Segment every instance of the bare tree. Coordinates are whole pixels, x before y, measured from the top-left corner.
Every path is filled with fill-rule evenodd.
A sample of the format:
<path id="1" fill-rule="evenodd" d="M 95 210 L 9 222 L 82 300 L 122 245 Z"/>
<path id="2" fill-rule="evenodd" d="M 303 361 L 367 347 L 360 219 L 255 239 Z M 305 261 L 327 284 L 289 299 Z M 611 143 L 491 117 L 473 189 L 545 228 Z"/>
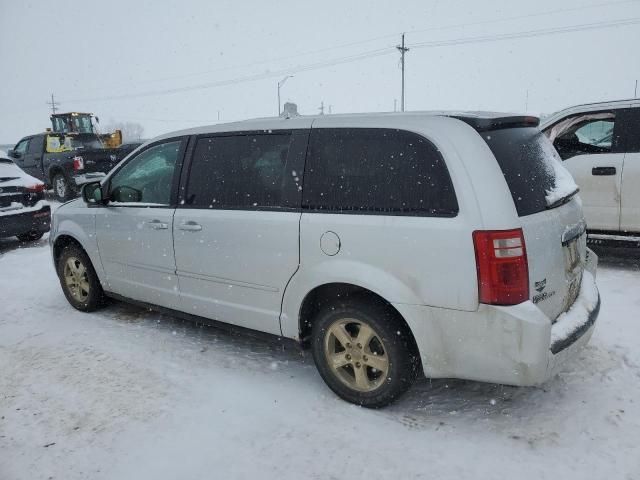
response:
<path id="1" fill-rule="evenodd" d="M 141 124 L 134 122 L 112 122 L 101 129 L 105 132 L 112 132 L 118 129 L 122 131 L 123 139 L 124 142 L 132 142 L 139 141 L 142 139 L 144 132 L 144 128 Z"/>

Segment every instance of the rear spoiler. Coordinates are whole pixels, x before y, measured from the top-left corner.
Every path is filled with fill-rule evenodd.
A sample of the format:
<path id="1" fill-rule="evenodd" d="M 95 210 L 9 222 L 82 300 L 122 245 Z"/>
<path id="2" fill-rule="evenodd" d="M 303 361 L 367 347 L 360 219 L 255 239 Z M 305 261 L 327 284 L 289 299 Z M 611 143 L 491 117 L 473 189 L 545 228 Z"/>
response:
<path id="1" fill-rule="evenodd" d="M 539 117 L 520 115 L 516 116 L 492 117 L 488 117 L 457 115 L 450 115 L 451 117 L 463 121 L 479 132 L 502 129 L 511 128 L 538 127 L 540 122 Z"/>

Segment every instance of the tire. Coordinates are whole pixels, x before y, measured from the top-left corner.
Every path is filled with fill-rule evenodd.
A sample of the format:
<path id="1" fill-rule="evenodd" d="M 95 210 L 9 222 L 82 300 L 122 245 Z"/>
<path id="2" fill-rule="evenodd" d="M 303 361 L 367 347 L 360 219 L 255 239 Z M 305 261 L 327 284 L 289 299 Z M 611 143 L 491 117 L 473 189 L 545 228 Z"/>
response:
<path id="1" fill-rule="evenodd" d="M 62 202 L 65 202 L 75 197 L 75 191 L 72 186 L 71 183 L 65 175 L 61 173 L 56 173 L 52 178 L 52 186 L 56 199 Z"/>
<path id="2" fill-rule="evenodd" d="M 105 296 L 97 275 L 87 254 L 77 245 L 72 244 L 65 246 L 58 259 L 56 267 L 61 286 L 66 298 L 71 305 L 78 310 L 85 312 L 90 312 L 98 309 L 104 305 L 105 301 Z"/>
<path id="3" fill-rule="evenodd" d="M 411 333 L 391 307 L 366 299 L 333 304 L 322 310 L 313 321 L 312 336 L 312 352 L 317 369 L 325 382 L 333 392 L 346 401 L 368 408 L 381 408 L 391 403 L 409 389 L 419 372 L 420 362 Z M 337 362 L 334 368 L 330 355 Z"/>
<path id="4" fill-rule="evenodd" d="M 38 240 L 42 238 L 44 234 L 44 232 L 31 231 L 23 234 L 16 235 L 18 239 L 22 242 L 34 241 Z"/>

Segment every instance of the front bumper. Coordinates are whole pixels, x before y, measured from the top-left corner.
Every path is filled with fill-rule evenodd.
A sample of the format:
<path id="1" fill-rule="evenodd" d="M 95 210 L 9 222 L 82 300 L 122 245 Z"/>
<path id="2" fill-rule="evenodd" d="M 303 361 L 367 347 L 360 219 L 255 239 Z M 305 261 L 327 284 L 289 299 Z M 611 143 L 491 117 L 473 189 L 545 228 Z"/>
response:
<path id="1" fill-rule="evenodd" d="M 107 175 L 102 172 L 91 172 L 89 173 L 84 173 L 75 175 L 72 177 L 75 185 L 80 186 L 90 182 L 96 181 L 100 181 Z"/>
<path id="2" fill-rule="evenodd" d="M 457 378 L 520 386 L 540 385 L 551 377 L 588 342 L 593 333 L 600 306 L 600 299 L 594 277 L 597 258 L 591 251 L 591 263 L 584 272 L 580 292 L 571 308 L 553 323 L 530 300 L 519 305 L 504 307 L 481 304 L 476 312 L 455 311 L 415 305 L 394 304 L 413 329 L 420 352 L 425 376 L 432 378 Z"/>
<path id="3" fill-rule="evenodd" d="M 50 206 L 44 201 L 40 201 L 33 207 L 27 207 L 23 209 L 11 211 L 11 213 L 7 212 L 3 215 L 0 215 L 0 237 L 8 237 L 33 232 L 47 232 L 50 230 L 51 216 Z"/>

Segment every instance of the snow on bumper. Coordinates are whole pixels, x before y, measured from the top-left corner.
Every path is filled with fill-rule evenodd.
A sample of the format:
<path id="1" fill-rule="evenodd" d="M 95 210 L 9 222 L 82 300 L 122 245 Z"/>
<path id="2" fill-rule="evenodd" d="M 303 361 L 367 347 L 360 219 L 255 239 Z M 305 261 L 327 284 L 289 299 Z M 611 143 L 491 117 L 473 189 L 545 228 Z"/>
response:
<path id="1" fill-rule="evenodd" d="M 581 290 L 572 307 L 553 324 L 546 315 L 530 301 L 514 306 L 504 307 L 481 304 L 477 312 L 462 312 L 422 306 L 394 304 L 412 327 L 418 344 L 426 377 L 434 378 L 458 378 L 521 386 L 536 385 L 543 383 L 557 372 L 565 361 L 575 355 L 589 340 L 593 332 L 600 305 L 600 300 L 594 277 L 595 266 L 588 265 L 583 275 Z"/>

